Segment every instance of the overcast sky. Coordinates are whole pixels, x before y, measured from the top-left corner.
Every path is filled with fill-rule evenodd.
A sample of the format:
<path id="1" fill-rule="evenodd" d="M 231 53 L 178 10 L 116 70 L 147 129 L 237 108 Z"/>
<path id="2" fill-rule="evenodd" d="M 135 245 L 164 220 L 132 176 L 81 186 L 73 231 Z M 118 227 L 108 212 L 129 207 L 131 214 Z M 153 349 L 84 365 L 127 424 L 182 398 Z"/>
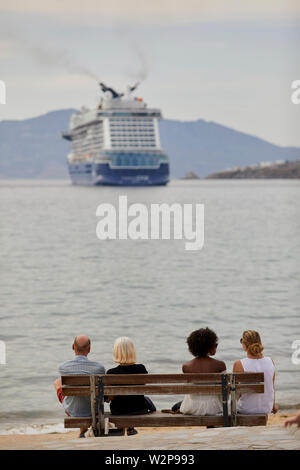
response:
<path id="1" fill-rule="evenodd" d="M 39 115 L 51 110 L 95 105 L 99 97 L 97 78 L 120 90 L 139 79 L 143 80 L 137 92 L 151 106 L 160 107 L 165 118 L 185 120 L 203 119 L 220 123 L 263 138 L 279 145 L 300 145 L 300 106 L 291 103 L 291 82 L 300 78 L 300 2 L 290 0 L 225 0 L 219 1 L 177 0 L 67 0 L 43 2 L 35 0 L 0 0 L 0 80 L 5 80 L 7 91 L 7 105 L 0 105 L 0 119 L 22 119 Z"/>

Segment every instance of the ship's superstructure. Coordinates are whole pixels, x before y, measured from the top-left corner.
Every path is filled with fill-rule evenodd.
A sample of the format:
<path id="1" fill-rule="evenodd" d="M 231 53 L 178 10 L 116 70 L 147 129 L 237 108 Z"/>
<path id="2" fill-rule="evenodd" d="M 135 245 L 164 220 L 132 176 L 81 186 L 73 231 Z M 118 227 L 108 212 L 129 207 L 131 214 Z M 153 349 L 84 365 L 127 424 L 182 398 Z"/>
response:
<path id="1" fill-rule="evenodd" d="M 127 88 L 126 93 L 119 93 L 100 82 L 101 88 L 104 94 L 97 109 L 90 110 L 83 108 L 71 116 L 70 128 L 68 132 L 63 133 L 63 137 L 71 142 L 71 151 L 68 157 L 68 165 L 71 179 L 74 184 L 96 185 L 100 184 L 113 185 L 165 185 L 169 180 L 169 165 L 168 158 L 161 148 L 159 134 L 158 121 L 161 117 L 161 110 L 148 108 L 141 98 L 132 97 L 132 93 L 136 88 L 138 84 Z"/>

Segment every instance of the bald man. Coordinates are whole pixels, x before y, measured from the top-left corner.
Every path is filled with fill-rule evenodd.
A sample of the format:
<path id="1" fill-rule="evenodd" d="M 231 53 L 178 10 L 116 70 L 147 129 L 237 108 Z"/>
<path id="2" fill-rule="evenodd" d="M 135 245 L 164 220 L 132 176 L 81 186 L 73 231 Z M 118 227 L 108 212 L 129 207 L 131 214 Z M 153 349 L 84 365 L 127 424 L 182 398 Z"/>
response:
<path id="1" fill-rule="evenodd" d="M 67 375 L 84 375 L 105 374 L 105 367 L 99 362 L 90 361 L 87 357 L 90 352 L 91 346 L 91 342 L 89 337 L 85 335 L 80 335 L 75 338 L 72 346 L 75 356 L 73 359 L 63 363 L 59 367 L 59 372 L 60 376 Z M 91 412 L 90 397 L 75 397 L 69 396 L 63 397 L 62 392 L 61 380 L 59 377 L 54 383 L 58 398 L 68 416 L 81 416 L 79 417 L 91 416 Z M 84 433 L 86 430 L 80 428 L 80 437 L 84 437 Z"/>

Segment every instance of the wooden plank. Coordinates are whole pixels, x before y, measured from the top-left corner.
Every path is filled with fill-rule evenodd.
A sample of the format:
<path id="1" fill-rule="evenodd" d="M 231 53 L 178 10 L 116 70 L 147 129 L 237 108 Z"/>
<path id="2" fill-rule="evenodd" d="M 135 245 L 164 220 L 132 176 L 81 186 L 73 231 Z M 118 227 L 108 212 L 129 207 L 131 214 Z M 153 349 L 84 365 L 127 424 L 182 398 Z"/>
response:
<path id="1" fill-rule="evenodd" d="M 195 384 L 168 384 L 164 385 L 133 385 L 111 386 L 104 386 L 104 394 L 113 396 L 118 395 L 145 395 L 143 394 L 158 395 L 204 394 L 211 395 L 221 395 L 221 385 Z M 70 386 L 62 385 L 62 392 L 64 396 L 90 396 L 90 388 L 81 386 Z M 264 384 L 240 384 L 236 384 L 236 391 L 240 393 L 264 393 Z M 96 394 L 98 394 L 98 390 L 96 390 Z"/>
<path id="2" fill-rule="evenodd" d="M 63 396 L 90 396 L 90 387 L 88 386 L 70 386 L 62 385 L 62 392 Z"/>
<path id="3" fill-rule="evenodd" d="M 265 426 L 267 423 L 268 415 L 266 414 L 246 415 L 241 415 L 237 414 L 237 426 Z"/>
<path id="4" fill-rule="evenodd" d="M 123 384 L 140 384 L 163 383 L 195 383 L 202 382 L 221 383 L 221 378 L 222 374 L 218 373 L 213 373 L 209 374 L 121 374 L 123 375 L 115 374 L 111 374 L 101 375 L 104 385 Z M 62 385 L 89 385 L 89 375 L 71 375 L 69 376 L 62 376 Z"/>
<path id="5" fill-rule="evenodd" d="M 210 385 L 188 384 L 182 384 L 178 385 L 174 384 L 168 384 L 166 385 L 137 385 L 109 386 L 105 386 L 105 395 L 111 396 L 120 395 L 160 395 L 195 394 L 216 395 L 221 394 L 221 385 Z"/>
<path id="6" fill-rule="evenodd" d="M 215 384 L 220 383 L 222 374 L 216 374 L 128 374 L 116 375 L 112 374 L 108 375 L 101 375 L 104 385 L 123 384 L 130 384 L 173 383 L 201 383 L 206 382 Z M 89 375 L 71 375 L 69 376 L 62 376 L 62 385 L 78 385 L 86 386 L 90 384 Z M 239 373 L 235 374 L 237 382 L 246 383 L 264 382 L 264 373 Z M 231 374 L 227 374 L 229 382 Z M 94 376 L 99 378 L 99 375 Z"/>
<path id="7" fill-rule="evenodd" d="M 90 417 L 69 417 L 64 419 L 64 427 L 67 428 L 88 428 L 91 426 L 92 422 L 92 418 Z"/>
<path id="8" fill-rule="evenodd" d="M 167 414 L 159 412 L 146 415 L 130 416 L 117 416 L 109 415 L 109 421 L 113 423 L 118 427 L 136 426 L 137 427 L 154 427 L 189 426 L 218 426 L 223 427 L 223 416 L 195 416 L 179 414 Z M 237 426 L 253 426 L 266 425 L 266 415 L 237 415 Z M 231 425 L 231 416 L 228 416 L 229 425 Z"/>
<path id="9" fill-rule="evenodd" d="M 166 413 L 156 412 L 147 415 L 129 416 L 109 416 L 109 421 L 113 423 L 118 427 L 132 426 L 137 427 L 161 427 L 184 426 L 203 426 L 210 425 L 223 426 L 223 416 L 195 416 L 179 414 L 168 414 Z"/>
<path id="10" fill-rule="evenodd" d="M 259 373 L 246 372 L 244 373 L 237 373 L 233 374 L 235 375 L 236 382 L 238 381 L 242 383 L 249 383 L 264 382 L 264 374 L 263 372 Z"/>
<path id="11" fill-rule="evenodd" d="M 214 384 L 221 384 L 221 380 L 222 374 L 217 373 L 203 374 L 185 374 L 181 373 L 182 374 L 130 374 L 114 375 L 116 374 L 105 375 L 104 380 L 104 385 L 124 384 L 128 385 L 133 384 L 167 384 L 178 383 L 176 384 L 185 383 L 202 383 L 206 382 Z"/>
<path id="12" fill-rule="evenodd" d="M 238 392 L 242 394 L 249 393 L 264 393 L 264 384 L 262 383 L 253 384 L 249 383 L 251 384 L 236 384 L 236 392 Z"/>
<path id="13" fill-rule="evenodd" d="M 145 415 L 121 415 L 115 416 L 105 412 L 105 418 L 109 417 L 109 421 L 113 423 L 119 428 L 132 426 L 141 427 L 161 427 L 184 426 L 223 426 L 223 416 L 195 416 L 179 414 L 169 414 L 158 412 Z M 247 415 L 241 415 L 237 414 L 237 426 L 259 426 L 266 425 L 267 421 L 267 415 L 263 414 Z M 64 424 L 65 428 L 89 427 L 91 424 L 91 418 L 69 417 L 65 419 Z M 229 415 L 229 423 L 231 423 L 231 418 Z"/>
<path id="14" fill-rule="evenodd" d="M 69 376 L 63 376 L 61 377 L 62 385 L 74 385 L 81 386 L 79 385 L 85 386 L 89 385 L 90 381 L 89 377 L 91 376 L 89 375 L 71 375 Z"/>
<path id="15" fill-rule="evenodd" d="M 198 393 L 199 394 L 216 395 L 221 394 L 221 385 L 212 385 L 190 384 L 182 384 L 178 385 L 174 384 L 167 384 L 165 385 L 138 385 L 106 386 L 104 388 L 105 395 L 113 396 L 120 395 L 142 395 L 146 394 L 155 395 L 169 395 Z M 89 387 L 73 386 L 62 386 L 62 392 L 64 396 L 88 396 L 90 392 Z M 96 389 L 96 395 L 98 392 Z"/>
<path id="16" fill-rule="evenodd" d="M 106 412 L 105 417 L 108 417 L 110 422 L 115 424 L 118 428 L 135 426 L 140 427 L 156 427 L 187 426 L 197 426 L 216 425 L 223 426 L 223 416 L 192 416 L 177 414 L 169 414 L 157 412 L 146 415 L 112 415 Z M 91 418 L 85 418 L 69 417 L 65 419 L 65 428 L 89 427 L 91 423 Z"/>

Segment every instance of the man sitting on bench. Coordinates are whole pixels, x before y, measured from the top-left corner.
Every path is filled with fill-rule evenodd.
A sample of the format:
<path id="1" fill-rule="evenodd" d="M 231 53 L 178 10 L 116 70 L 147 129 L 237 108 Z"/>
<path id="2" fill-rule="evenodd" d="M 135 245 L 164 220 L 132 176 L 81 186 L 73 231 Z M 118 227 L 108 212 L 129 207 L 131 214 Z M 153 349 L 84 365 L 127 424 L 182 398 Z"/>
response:
<path id="1" fill-rule="evenodd" d="M 91 346 L 91 342 L 88 336 L 84 335 L 80 335 L 75 338 L 72 348 L 75 354 L 75 358 L 63 363 L 59 366 L 59 372 L 60 376 L 67 375 L 82 375 L 105 374 L 105 367 L 99 362 L 90 361 L 87 357 L 90 352 Z M 91 416 L 91 410 L 90 397 L 70 396 L 63 397 L 62 392 L 62 388 L 61 379 L 59 378 L 55 380 L 54 385 L 59 400 L 68 416 L 75 416 L 86 417 Z M 80 428 L 80 437 L 85 437 L 84 434 L 87 429 Z"/>

